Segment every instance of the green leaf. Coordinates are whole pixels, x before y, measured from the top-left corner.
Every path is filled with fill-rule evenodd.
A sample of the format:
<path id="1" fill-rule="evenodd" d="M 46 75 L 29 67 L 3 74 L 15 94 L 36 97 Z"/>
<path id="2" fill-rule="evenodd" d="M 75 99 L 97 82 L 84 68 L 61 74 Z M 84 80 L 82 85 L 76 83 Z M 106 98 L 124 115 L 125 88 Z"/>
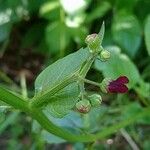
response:
<path id="1" fill-rule="evenodd" d="M 53 144 L 51 143 L 56 144 L 64 143 L 67 142 L 63 139 L 48 132 L 44 130 L 41 132 L 41 136 L 44 141 L 46 141 L 46 143 L 48 143 Z"/>
<path id="2" fill-rule="evenodd" d="M 112 27 L 112 31 L 113 37 L 116 43 L 131 57 L 135 57 L 136 54 L 139 48 L 141 41 L 141 29 L 138 21 L 136 17 L 132 15 L 128 15 L 123 13 L 121 13 L 117 15 L 113 21 Z"/>
<path id="3" fill-rule="evenodd" d="M 31 0 L 33 1 L 28 1 L 28 9 L 30 12 L 31 13 L 38 12 L 40 8 L 43 4 L 45 1 L 45 0 L 40 1 L 42 0 Z M 12 1 L 12 3 L 13 3 L 13 2 Z M 22 3 L 23 3 L 23 2 L 22 1 Z M 26 3 L 25 2 L 25 4 L 26 4 Z"/>
<path id="4" fill-rule="evenodd" d="M 112 46 L 111 47 L 107 47 L 107 48 L 111 53 L 111 58 L 106 62 L 102 62 L 99 60 L 97 60 L 95 64 L 95 68 L 100 71 L 102 71 L 102 72 L 105 77 L 109 77 L 113 79 L 115 79 L 122 75 L 124 75 L 128 77 L 129 79 L 129 87 L 132 88 L 136 85 L 135 84 L 139 82 L 140 78 L 139 72 L 138 71 L 136 67 L 133 63 L 129 58 L 127 55 L 120 53 L 120 49 L 118 47 Z"/>
<path id="5" fill-rule="evenodd" d="M 139 94 L 141 96 L 145 98 L 149 99 L 149 103 L 150 101 L 150 83 L 146 82 L 145 82 L 142 80 L 140 80 L 139 85 L 138 84 L 135 88 L 136 90 Z"/>
<path id="6" fill-rule="evenodd" d="M 65 24 L 60 22 L 55 22 L 53 23 L 48 25 L 48 27 L 46 29 L 46 41 L 48 45 L 49 49 L 50 52 L 55 54 L 61 51 L 65 51 L 64 50 L 68 44 L 69 42 L 69 37 L 67 33 L 67 28 Z"/>
<path id="7" fill-rule="evenodd" d="M 43 95 L 41 94 L 47 93 L 51 89 L 67 78 L 71 76 L 77 71 L 79 70 L 82 65 L 87 59 L 89 55 L 89 53 L 87 49 L 80 49 L 80 50 L 61 59 L 57 61 L 48 67 L 43 71 L 40 74 L 37 78 L 35 82 L 35 86 L 36 94 L 35 99 L 37 95 L 39 97 Z M 47 94 L 46 100 L 47 98 L 50 102 L 50 103 L 47 107 L 53 116 L 62 117 L 67 114 L 74 105 L 77 100 L 78 94 L 79 94 L 78 87 L 77 83 L 72 83 L 51 97 Z"/>
<path id="8" fill-rule="evenodd" d="M 40 15 L 45 15 L 43 14 L 48 13 L 59 7 L 60 5 L 59 1 L 52 1 L 50 2 L 50 1 L 45 3 L 41 6 L 40 11 Z"/>
<path id="9" fill-rule="evenodd" d="M 150 15 L 148 15 L 148 16 L 145 23 L 144 33 L 145 37 L 145 41 L 148 53 L 150 56 Z"/>
<path id="10" fill-rule="evenodd" d="M 39 15 L 44 18 L 48 20 L 52 20 L 53 23 L 55 19 L 56 20 L 58 21 L 60 18 L 60 8 L 61 10 L 59 1 L 53 0 L 43 3 L 43 6 L 42 4 L 39 11 Z"/>
<path id="11" fill-rule="evenodd" d="M 143 141 L 143 149 L 145 150 L 149 150 L 150 146 L 149 138 L 145 138 L 147 139 Z"/>
<path id="12" fill-rule="evenodd" d="M 75 150 L 81 150 L 85 149 L 85 147 L 84 143 L 74 143 L 72 149 Z"/>
<path id="13" fill-rule="evenodd" d="M 129 103 L 126 107 L 125 105 L 123 109 L 122 107 L 123 112 L 122 110 L 122 115 L 123 119 L 128 118 L 133 115 L 138 114 L 140 112 L 142 112 L 143 108 L 141 107 L 139 103 L 135 102 L 131 103 Z M 147 116 L 145 116 L 137 121 L 138 123 L 145 124 L 150 124 L 150 116 L 148 113 Z"/>
<path id="14" fill-rule="evenodd" d="M 99 18 L 99 19 L 105 15 L 111 8 L 111 6 L 109 2 L 105 1 L 101 1 L 99 5 L 97 5 L 97 7 L 93 9 L 94 10 L 90 13 L 89 14 L 86 19 L 86 22 L 91 22 L 95 19 Z"/>
<path id="15" fill-rule="evenodd" d="M 105 115 L 107 114 L 108 108 L 104 105 L 102 105 L 96 108 L 92 108 L 88 114 L 87 115 L 86 113 L 87 117 L 85 120 L 87 120 L 87 123 L 85 125 L 87 133 L 88 132 L 93 133 L 97 131 L 102 129 L 103 127 L 102 121 L 104 123 L 105 123 L 105 119 L 104 121 Z M 107 117 L 107 121 L 109 120 Z M 100 125 L 101 123 L 101 127 Z"/>
<path id="16" fill-rule="evenodd" d="M 68 27 L 68 31 L 71 37 L 78 45 L 82 45 L 86 43 L 84 41 L 88 33 L 88 32 L 87 28 L 83 27 L 84 26 L 81 26 L 77 27 Z"/>
<path id="17" fill-rule="evenodd" d="M 51 103 L 47 105 L 46 110 L 48 110 L 49 114 L 55 117 L 61 118 L 68 114 L 70 111 L 75 105 L 78 99 L 79 92 L 78 87 L 79 86 L 75 83 L 73 83 L 66 87 L 57 94 L 54 95 L 51 99 Z"/>
<path id="18" fill-rule="evenodd" d="M 149 7 L 150 9 L 150 1 L 148 0 L 138 0 L 138 1 L 135 7 L 134 8 L 134 12 L 136 15 L 140 20 L 143 25 L 143 21 L 144 21 L 146 17 L 150 12 Z M 142 11 L 138 11 L 141 10 L 142 7 Z"/>
<path id="19" fill-rule="evenodd" d="M 79 129 L 83 128 L 83 121 L 80 114 L 74 111 L 72 111 L 67 115 L 62 118 L 56 118 L 52 116 L 50 116 L 48 111 L 46 110 L 43 112 L 46 114 L 49 119 L 50 120 L 56 125 L 60 126 L 72 132 L 80 134 L 79 133 L 83 130 L 81 130 Z M 42 130 L 41 135 L 42 138 L 49 143 L 62 143 L 66 142 L 65 140 L 52 134 L 51 134 L 45 130 Z M 37 123 L 39 122 L 33 121 L 32 127 L 32 131 L 36 133 L 40 133 L 40 125 Z"/>
<path id="20" fill-rule="evenodd" d="M 51 121 L 58 126 L 60 126 L 69 130 L 75 133 L 79 133 L 78 134 L 84 131 L 80 130 L 80 129 L 84 127 L 84 123 L 83 119 L 79 113 L 74 111 L 72 111 L 68 114 L 62 118 L 56 118 L 52 116 L 49 116 L 49 114 L 47 110 L 44 111 L 44 112 Z"/>
<path id="21" fill-rule="evenodd" d="M 135 102 L 131 103 L 128 103 L 130 104 L 123 106 L 122 110 L 121 108 L 122 112 L 122 115 L 123 119 L 128 118 L 132 115 L 137 114 L 135 113 L 139 113 L 139 111 L 142 111 L 142 108 L 139 103 Z"/>
<path id="22" fill-rule="evenodd" d="M 115 6 L 116 8 L 120 10 L 120 9 L 124 9 L 129 12 L 129 11 L 132 12 L 136 4 L 139 0 L 116 0 L 115 3 L 116 3 Z"/>
<path id="23" fill-rule="evenodd" d="M 104 37 L 105 31 L 105 23 L 103 22 L 101 26 L 101 28 L 98 34 L 100 37 L 100 45 L 101 45 Z"/>
<path id="24" fill-rule="evenodd" d="M 57 84 L 58 84 L 62 81 L 66 79 L 67 77 L 72 75 L 73 74 L 78 70 L 79 70 L 81 66 L 87 59 L 89 55 L 89 53 L 88 49 L 84 49 L 82 48 L 76 52 L 69 55 L 63 58 L 56 61 L 56 62 L 49 66 L 40 73 L 36 79 L 35 84 L 36 93 L 40 94 L 44 92 L 47 92 L 45 91 L 52 88 Z"/>

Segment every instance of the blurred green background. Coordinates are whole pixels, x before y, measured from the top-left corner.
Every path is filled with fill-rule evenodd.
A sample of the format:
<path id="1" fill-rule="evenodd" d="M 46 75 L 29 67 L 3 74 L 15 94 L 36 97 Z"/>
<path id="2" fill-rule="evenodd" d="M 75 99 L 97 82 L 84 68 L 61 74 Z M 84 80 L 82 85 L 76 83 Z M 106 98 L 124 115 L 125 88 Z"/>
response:
<path id="1" fill-rule="evenodd" d="M 111 51 L 111 59 L 106 64 L 97 60 L 93 66 L 92 70 L 87 75 L 91 80 L 100 81 L 105 77 L 117 78 L 120 75 L 127 75 L 130 81 L 129 86 L 130 90 L 127 94 L 121 95 L 103 95 L 104 99 L 101 108 L 92 111 L 89 115 L 86 123 L 79 119 L 77 114 L 72 113 L 63 119 L 53 120 L 58 124 L 68 128 L 74 131 L 74 125 L 79 129 L 85 128 L 89 131 L 96 131 L 124 119 L 132 114 L 137 113 L 150 104 L 150 0 L 0 0 L 0 84 L 7 88 L 20 93 L 24 96 L 32 97 L 34 93 L 34 81 L 36 77 L 44 68 L 58 59 L 81 48 L 86 46 L 84 40 L 87 35 L 93 33 L 98 33 L 102 22 L 105 21 L 105 26 L 106 30 L 103 45 L 107 50 Z M 87 144 L 79 143 L 68 143 L 61 139 L 53 136 L 44 131 L 29 117 L 24 114 L 10 108 L 8 106 L 4 107 L 0 107 L 0 150 L 24 150 L 28 149 L 39 150 L 47 149 L 58 150 L 81 150 L 91 146 Z M 93 144 L 93 149 L 99 150 L 102 149 L 133 149 L 130 142 L 127 141 L 126 136 L 131 138 L 137 148 L 145 150 L 150 150 L 150 117 L 140 119 L 137 123 L 119 131 L 114 135 Z M 95 87 L 87 85 L 87 89 L 91 92 L 99 91 Z M 28 88 L 28 94 L 26 90 Z M 95 118 L 92 117 L 94 114 Z"/>

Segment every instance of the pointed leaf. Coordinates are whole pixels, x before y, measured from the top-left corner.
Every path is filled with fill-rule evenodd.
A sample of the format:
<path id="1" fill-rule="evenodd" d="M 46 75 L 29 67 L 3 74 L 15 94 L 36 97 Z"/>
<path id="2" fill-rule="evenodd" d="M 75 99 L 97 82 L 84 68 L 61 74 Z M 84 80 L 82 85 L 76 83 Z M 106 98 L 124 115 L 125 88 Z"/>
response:
<path id="1" fill-rule="evenodd" d="M 67 114 L 70 110 L 75 104 L 77 100 L 79 92 L 77 83 L 73 83 L 69 85 L 52 96 L 49 96 L 48 91 L 49 91 L 54 87 L 67 78 L 79 70 L 82 65 L 87 59 L 89 55 L 89 51 L 86 49 L 80 49 L 80 50 L 61 59 L 49 66 L 43 71 L 40 74 L 37 78 L 35 82 L 35 87 L 36 91 L 35 100 L 37 95 L 39 97 L 41 96 L 46 93 L 47 93 L 47 97 L 43 97 L 49 101 L 49 105 L 45 108 L 49 109 L 51 115 L 55 116 L 56 117 L 62 117 Z"/>
<path id="2" fill-rule="evenodd" d="M 69 38 L 67 31 L 67 28 L 65 24 L 60 22 L 56 22 L 49 24 L 46 29 L 46 41 L 49 48 L 49 50 L 50 52 L 55 54 L 59 52 L 60 51 L 64 50 L 68 44 L 70 39 Z"/>
<path id="3" fill-rule="evenodd" d="M 57 118 L 61 118 L 68 114 L 70 111 L 75 105 L 78 99 L 79 92 L 77 83 L 73 83 L 66 87 L 62 90 L 60 91 L 51 98 L 51 103 L 47 105 L 46 109 L 49 113 L 51 115 Z"/>
<path id="4" fill-rule="evenodd" d="M 104 37 L 105 29 L 105 25 L 104 21 L 103 21 L 100 31 L 98 34 L 100 37 L 100 43 L 101 45 Z"/>
<path id="5" fill-rule="evenodd" d="M 88 58 L 89 54 L 89 53 L 88 49 L 85 49 L 81 48 L 80 50 L 65 57 L 56 61 L 56 62 L 49 66 L 40 73 L 36 79 L 35 84 L 36 95 L 37 94 L 42 94 L 46 92 L 47 90 L 52 88 L 57 84 L 58 84 L 69 76 L 70 76 L 76 72 L 86 60 Z"/>

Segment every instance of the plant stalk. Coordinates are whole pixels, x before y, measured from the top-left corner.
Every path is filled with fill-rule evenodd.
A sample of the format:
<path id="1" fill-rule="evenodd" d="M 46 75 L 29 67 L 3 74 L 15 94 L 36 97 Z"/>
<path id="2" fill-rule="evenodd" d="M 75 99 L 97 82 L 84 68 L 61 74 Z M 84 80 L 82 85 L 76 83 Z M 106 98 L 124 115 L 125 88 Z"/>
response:
<path id="1" fill-rule="evenodd" d="M 14 94 L 11 92 L 1 87 L 0 88 L 0 100 L 13 107 L 16 109 L 18 109 L 22 111 L 28 112 L 29 111 L 28 106 L 28 104 L 26 100 L 22 98 L 15 94 Z"/>
<path id="2" fill-rule="evenodd" d="M 50 121 L 45 115 L 44 113 L 39 110 L 35 109 L 32 114 L 32 117 L 37 120 L 40 125 L 46 130 L 50 133 L 51 133 L 66 140 L 70 142 L 91 142 L 102 139 L 114 133 L 119 129 L 126 127 L 126 126 L 135 122 L 139 119 L 149 114 L 150 112 L 150 107 L 146 108 L 141 112 L 135 115 L 133 115 L 129 118 L 127 120 L 121 121 L 121 122 L 109 127 L 105 127 L 103 130 L 98 132 L 99 133 L 93 134 L 74 134 L 62 128 L 57 126 Z"/>

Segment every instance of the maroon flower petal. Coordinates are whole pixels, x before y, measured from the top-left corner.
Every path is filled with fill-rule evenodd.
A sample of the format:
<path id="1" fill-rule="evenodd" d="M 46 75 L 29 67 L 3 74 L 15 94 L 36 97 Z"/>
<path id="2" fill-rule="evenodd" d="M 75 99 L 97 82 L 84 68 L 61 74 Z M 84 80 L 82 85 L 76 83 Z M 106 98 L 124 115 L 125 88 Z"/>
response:
<path id="1" fill-rule="evenodd" d="M 128 91 L 128 87 L 124 84 L 127 84 L 129 81 L 127 77 L 125 76 L 121 76 L 115 80 L 113 80 L 110 82 L 109 83 L 108 88 L 107 86 L 107 91 L 111 93 L 126 93 Z"/>
<path id="2" fill-rule="evenodd" d="M 118 93 L 126 93 L 128 91 L 128 87 L 125 85 L 121 85 L 118 90 Z"/>
<path id="3" fill-rule="evenodd" d="M 110 93 L 118 93 L 119 89 L 119 86 L 118 85 L 114 85 L 110 84 L 108 87 L 107 91 Z"/>
<path id="4" fill-rule="evenodd" d="M 125 84 L 129 82 L 129 79 L 125 76 L 120 76 L 120 77 L 116 79 L 118 80 L 114 80 L 117 82 L 123 84 Z"/>
<path id="5" fill-rule="evenodd" d="M 108 92 L 113 93 L 126 93 L 128 91 L 128 87 L 127 86 L 122 84 L 120 86 L 119 84 L 117 85 L 118 84 L 111 86 L 108 87 Z"/>

